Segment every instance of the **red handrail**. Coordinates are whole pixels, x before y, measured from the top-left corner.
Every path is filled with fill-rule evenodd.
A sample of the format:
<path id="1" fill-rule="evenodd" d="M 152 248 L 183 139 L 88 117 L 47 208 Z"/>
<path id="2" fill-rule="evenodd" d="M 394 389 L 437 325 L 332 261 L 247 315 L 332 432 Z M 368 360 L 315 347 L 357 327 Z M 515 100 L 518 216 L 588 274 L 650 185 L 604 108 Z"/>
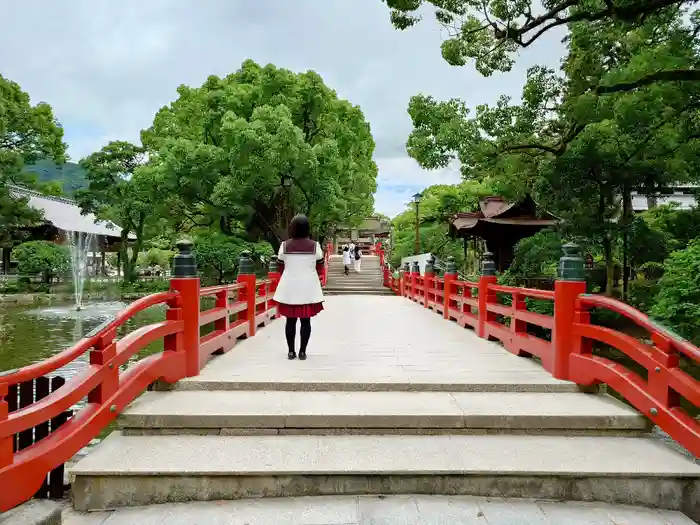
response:
<path id="1" fill-rule="evenodd" d="M 280 274 L 270 273 L 267 278 L 256 282 L 255 275 L 241 275 L 237 283 L 200 289 L 198 278 L 176 278 L 171 281 L 171 291 L 154 294 L 135 301 L 97 331 L 69 348 L 43 361 L 0 376 L 0 505 L 1 513 L 33 497 L 46 478 L 47 473 L 66 462 L 100 433 L 149 385 L 161 378 L 171 383 L 190 375 L 196 375 L 212 353 L 229 351 L 241 335 L 253 336 L 258 328 L 277 316 L 272 297 Z M 54 371 L 74 360 L 90 350 L 90 363 L 58 389 L 34 403 L 8 414 L 7 395 L 15 385 L 34 380 Z M 49 421 L 86 398 L 87 402 L 70 420 L 53 433 L 23 450 L 15 451 L 13 446 L 15 435 Z M 138 328 L 117 341 L 117 329 L 144 309 L 161 304 L 167 304 L 166 320 Z M 132 363 L 125 372 L 119 371 L 133 356 L 150 344 L 164 339 L 164 351 Z M 215 296 L 218 304 L 213 309 L 200 311 L 200 297 Z M 199 336 L 200 326 L 214 323 L 214 331 L 203 337 Z M 237 314 L 237 321 L 230 322 L 230 314 Z"/>
<path id="2" fill-rule="evenodd" d="M 101 336 L 100 334 L 115 330 L 138 313 L 146 309 L 159 304 L 164 304 L 177 298 L 178 292 L 159 292 L 136 300 L 118 314 L 96 334 L 90 337 L 83 339 L 71 347 L 40 362 L 35 363 L 6 374 L 0 374 L 0 383 L 17 384 L 44 376 L 68 364 L 94 346 Z"/>
<path id="3" fill-rule="evenodd" d="M 700 407 L 700 383 L 680 368 L 680 354 L 700 365 L 700 350 L 689 342 L 654 322 L 646 315 L 627 304 L 612 298 L 583 294 L 577 299 L 578 319 L 572 326 L 573 350 L 571 357 L 571 379 L 580 384 L 606 383 L 678 442 L 696 456 L 700 456 L 700 423 L 687 413 L 680 405 L 680 397 L 684 398 L 696 407 Z M 590 324 L 589 308 L 604 308 L 623 316 L 648 332 L 651 338 L 651 345 L 613 329 Z M 623 365 L 606 358 L 593 355 L 591 341 L 597 341 L 619 350 L 646 370 L 646 379 Z"/>
<path id="4" fill-rule="evenodd" d="M 456 274 L 447 274 L 441 279 L 429 273 L 423 276 L 410 272 L 401 271 L 398 280 L 389 274 L 384 283 L 397 294 L 419 303 L 466 327 L 472 327 L 480 338 L 497 338 L 512 353 L 522 356 L 538 356 L 546 370 L 559 379 L 572 381 L 580 385 L 607 384 L 693 454 L 700 457 L 700 422 L 680 407 L 680 397 L 700 408 L 700 382 L 680 368 L 681 355 L 700 365 L 700 349 L 629 305 L 608 297 L 585 294 L 585 282 L 558 280 L 554 291 L 498 285 L 495 276 L 481 276 L 479 282 L 459 281 Z M 650 334 L 652 345 L 616 330 L 591 324 L 589 312 L 590 308 L 606 308 L 631 320 Z M 594 340 L 618 349 L 647 370 L 647 381 L 623 365 L 592 354 L 592 344 Z M 554 316 L 530 311 L 526 302 L 527 298 L 554 302 Z M 539 337 L 527 330 L 529 324 L 551 331 L 551 340 Z M 511 295 L 511 305 L 500 304 L 497 293 Z M 510 324 L 504 324 L 498 318 L 507 318 Z"/>
<path id="5" fill-rule="evenodd" d="M 699 364 L 700 364 L 700 349 L 661 325 L 653 321 L 646 315 L 627 304 L 623 302 L 610 297 L 591 295 L 580 295 L 579 300 L 581 305 L 589 307 L 602 307 L 619 314 L 634 322 L 640 327 L 645 329 L 651 334 L 656 334 L 662 337 L 671 344 L 679 351 Z"/>

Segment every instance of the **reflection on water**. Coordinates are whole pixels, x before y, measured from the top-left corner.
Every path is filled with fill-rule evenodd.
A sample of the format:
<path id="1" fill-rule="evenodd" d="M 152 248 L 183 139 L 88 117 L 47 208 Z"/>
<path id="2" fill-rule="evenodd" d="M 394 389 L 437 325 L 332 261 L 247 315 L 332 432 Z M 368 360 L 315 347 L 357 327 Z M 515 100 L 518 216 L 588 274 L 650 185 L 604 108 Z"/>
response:
<path id="1" fill-rule="evenodd" d="M 0 372 L 19 368 L 46 358 L 68 348 L 101 324 L 110 319 L 126 306 L 126 303 L 116 302 L 86 304 L 82 311 L 76 311 L 74 305 L 54 306 L 38 309 L 34 306 L 0 305 Z M 165 307 L 161 305 L 153 307 L 139 314 L 125 324 L 119 331 L 119 338 L 138 327 L 165 320 Z M 68 379 L 89 362 L 87 353 L 50 375 L 60 375 Z M 162 340 L 154 343 L 139 353 L 136 357 L 162 351 L 163 345 Z"/>

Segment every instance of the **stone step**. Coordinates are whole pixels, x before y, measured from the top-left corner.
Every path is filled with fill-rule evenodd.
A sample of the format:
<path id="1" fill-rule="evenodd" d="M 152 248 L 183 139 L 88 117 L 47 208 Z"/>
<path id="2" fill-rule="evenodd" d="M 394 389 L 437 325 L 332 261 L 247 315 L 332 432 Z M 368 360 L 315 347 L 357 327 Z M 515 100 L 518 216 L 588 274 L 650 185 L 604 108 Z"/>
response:
<path id="1" fill-rule="evenodd" d="M 382 281 L 355 282 L 329 281 L 327 285 L 328 288 L 355 289 L 359 288 L 362 289 L 377 289 L 384 288 Z"/>
<path id="2" fill-rule="evenodd" d="M 361 270 L 359 275 L 364 274 L 372 274 L 381 275 L 384 271 L 379 267 L 374 268 L 362 265 Z M 338 274 L 344 274 L 344 265 L 339 265 L 337 266 L 329 266 L 328 269 L 329 273 Z M 356 270 L 351 266 L 348 271 L 353 274 L 357 274 Z"/>
<path id="3" fill-rule="evenodd" d="M 385 282 L 381 275 L 370 275 L 359 277 L 352 275 L 336 275 L 327 277 L 329 282 L 348 284 L 381 283 Z"/>
<path id="4" fill-rule="evenodd" d="M 479 496 L 582 500 L 641 505 L 697 513 L 697 503 L 700 499 L 700 466 L 654 438 L 629 437 L 476 435 L 408 436 L 404 435 L 354 436 L 127 436 L 115 431 L 68 472 L 73 479 L 72 492 L 75 510 L 82 511 L 181 501 L 317 495 L 427 493 L 443 493 Z"/>
<path id="5" fill-rule="evenodd" d="M 359 275 L 355 274 L 344 275 L 343 273 L 338 275 L 328 275 L 329 281 L 342 282 L 352 283 L 373 282 L 383 282 L 383 276 L 380 274 L 376 275 L 366 274 Z"/>
<path id="6" fill-rule="evenodd" d="M 368 278 L 377 279 L 383 279 L 383 274 L 380 272 L 362 271 L 360 274 L 353 270 L 346 274 L 341 270 L 336 273 L 328 273 L 329 278 L 342 279 L 370 279 Z"/>
<path id="7" fill-rule="evenodd" d="M 580 392 L 580 388 L 575 384 L 539 374 L 534 375 L 521 371 L 510 370 L 486 373 L 481 371 L 459 373 L 459 378 L 446 378 L 444 373 L 428 374 L 406 372 L 389 376 L 385 370 L 359 369 L 348 364 L 346 373 L 342 374 L 323 366 L 328 360 L 314 353 L 312 348 L 308 360 L 303 362 L 295 361 L 293 369 L 271 363 L 274 372 L 261 367 L 257 373 L 234 376 L 230 374 L 207 374 L 184 379 L 172 385 L 159 384 L 159 388 L 168 390 L 205 391 L 273 390 L 291 392 L 337 391 L 342 392 L 493 392 L 565 393 Z M 285 350 L 279 353 L 279 359 L 287 363 Z"/>
<path id="8" fill-rule="evenodd" d="M 385 429 L 394 433 L 408 429 L 412 431 L 430 429 L 450 433 L 456 430 L 512 432 L 533 431 L 544 434 L 550 431 L 564 432 L 570 430 L 583 432 L 628 431 L 649 431 L 647 420 L 640 413 L 609 396 L 578 393 L 551 394 L 547 393 L 373 392 L 199 391 L 173 391 L 169 392 L 147 392 L 131 404 L 119 418 L 118 425 L 126 433 L 170 434 L 177 433 L 235 433 L 242 430 L 247 434 L 270 434 L 269 430 L 311 433 L 336 429 L 353 429 L 360 433 Z"/>
<path id="9" fill-rule="evenodd" d="M 336 295 L 334 296 L 347 295 L 362 295 L 385 296 L 390 296 L 394 295 L 388 288 L 377 289 L 340 289 L 336 288 L 334 289 L 324 289 L 324 294 L 329 296 Z"/>
<path id="10" fill-rule="evenodd" d="M 355 495 L 252 499 L 228 501 L 176 503 L 94 513 L 79 513 L 71 509 L 63 510 L 61 525 L 127 525 L 131 524 L 204 525 L 290 525 L 295 524 L 318 525 L 342 524 L 351 525 L 458 525 L 606 525 L 698 525 L 678 511 L 615 504 L 578 502 L 543 501 L 420 494 L 422 495 L 369 496 Z M 30 500 L 35 503 L 58 503 L 45 500 Z"/>
<path id="11" fill-rule="evenodd" d="M 379 280 L 355 281 L 344 281 L 339 279 L 337 280 L 329 280 L 327 286 L 348 287 L 360 287 L 379 288 L 383 287 L 383 281 Z"/>

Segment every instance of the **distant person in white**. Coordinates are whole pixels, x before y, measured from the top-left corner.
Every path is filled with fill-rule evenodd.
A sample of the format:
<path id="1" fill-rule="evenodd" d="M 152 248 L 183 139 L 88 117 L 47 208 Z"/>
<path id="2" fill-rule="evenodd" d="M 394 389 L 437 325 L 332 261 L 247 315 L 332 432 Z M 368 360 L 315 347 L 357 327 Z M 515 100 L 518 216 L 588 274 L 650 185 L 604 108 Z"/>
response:
<path id="1" fill-rule="evenodd" d="M 348 248 L 349 248 L 350 260 L 351 260 L 350 265 L 354 270 L 355 268 L 355 251 L 356 247 L 354 243 L 354 242 L 351 241 Z"/>
<path id="2" fill-rule="evenodd" d="M 361 249 L 358 245 L 355 249 L 354 264 L 355 262 L 355 269 L 359 274 L 361 271 L 362 254 Z"/>
<path id="3" fill-rule="evenodd" d="M 349 269 L 352 263 L 351 260 L 351 254 L 348 246 L 346 244 L 343 248 L 343 259 L 344 271 L 345 275 L 349 275 Z"/>

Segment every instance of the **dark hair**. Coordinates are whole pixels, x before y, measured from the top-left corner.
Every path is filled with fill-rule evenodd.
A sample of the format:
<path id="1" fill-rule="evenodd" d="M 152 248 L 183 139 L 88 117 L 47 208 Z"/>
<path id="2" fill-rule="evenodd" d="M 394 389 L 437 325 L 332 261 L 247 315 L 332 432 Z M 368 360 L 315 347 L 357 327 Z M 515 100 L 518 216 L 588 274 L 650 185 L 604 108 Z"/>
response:
<path id="1" fill-rule="evenodd" d="M 297 214 L 291 221 L 289 227 L 289 231 L 291 239 L 304 239 L 310 237 L 310 226 L 308 217 L 302 214 Z"/>

